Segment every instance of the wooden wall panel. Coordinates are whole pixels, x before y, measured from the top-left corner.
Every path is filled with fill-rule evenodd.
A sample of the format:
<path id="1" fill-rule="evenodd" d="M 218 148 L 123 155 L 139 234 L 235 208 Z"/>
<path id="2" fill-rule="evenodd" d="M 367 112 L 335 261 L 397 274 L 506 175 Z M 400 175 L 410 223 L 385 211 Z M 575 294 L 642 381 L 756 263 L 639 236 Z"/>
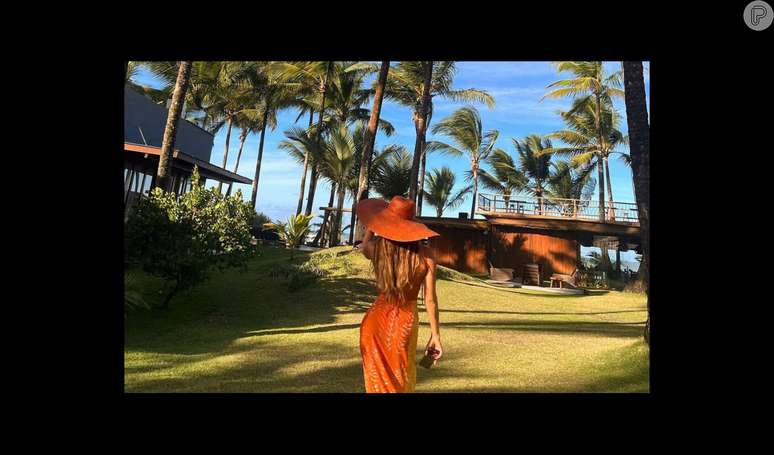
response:
<path id="1" fill-rule="evenodd" d="M 539 232 L 503 226 L 492 226 L 492 243 L 490 257 L 493 266 L 514 268 L 519 276 L 524 264 L 531 263 L 541 264 L 541 279 L 546 280 L 554 273 L 572 273 L 577 263 L 577 242 L 573 237 L 573 233 L 559 232 Z"/>
<path id="2" fill-rule="evenodd" d="M 487 237 L 482 230 L 458 228 L 438 225 L 431 225 L 431 229 L 439 233 L 441 237 L 434 237 L 429 240 L 430 247 L 434 250 L 438 264 L 463 272 L 488 273 L 487 252 Z"/>

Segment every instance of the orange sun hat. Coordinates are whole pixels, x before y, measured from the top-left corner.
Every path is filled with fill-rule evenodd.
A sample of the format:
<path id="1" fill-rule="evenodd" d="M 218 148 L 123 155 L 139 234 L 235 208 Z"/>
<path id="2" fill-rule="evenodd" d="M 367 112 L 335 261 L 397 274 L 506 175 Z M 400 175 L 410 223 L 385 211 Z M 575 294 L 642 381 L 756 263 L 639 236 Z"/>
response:
<path id="1" fill-rule="evenodd" d="M 394 196 L 389 203 L 379 198 L 371 198 L 360 201 L 356 206 L 357 218 L 369 229 L 379 236 L 392 240 L 402 242 L 413 242 L 440 235 L 423 224 L 414 220 L 415 210 L 415 203 L 409 199 L 399 196 Z"/>

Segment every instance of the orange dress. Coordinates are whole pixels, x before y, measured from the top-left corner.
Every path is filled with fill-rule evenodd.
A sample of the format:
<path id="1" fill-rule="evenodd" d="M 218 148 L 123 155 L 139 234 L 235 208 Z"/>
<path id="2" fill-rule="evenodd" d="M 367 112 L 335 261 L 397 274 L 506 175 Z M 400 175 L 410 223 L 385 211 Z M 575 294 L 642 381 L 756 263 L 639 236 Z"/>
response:
<path id="1" fill-rule="evenodd" d="M 401 303 L 390 301 L 381 293 L 364 317 L 360 327 L 360 345 L 366 393 L 390 393 L 413 392 L 416 384 L 416 351 L 419 321 L 417 306 L 417 295 L 427 272 L 426 266 L 412 281 L 412 285 L 404 293 L 405 301 Z"/>

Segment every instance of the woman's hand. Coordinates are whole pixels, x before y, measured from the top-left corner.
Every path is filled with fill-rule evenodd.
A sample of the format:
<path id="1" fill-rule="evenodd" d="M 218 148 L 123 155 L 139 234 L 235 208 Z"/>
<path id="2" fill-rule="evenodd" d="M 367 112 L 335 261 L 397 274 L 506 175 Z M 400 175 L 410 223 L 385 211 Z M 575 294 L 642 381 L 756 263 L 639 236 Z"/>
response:
<path id="1" fill-rule="evenodd" d="M 436 364 L 438 360 L 442 357 L 443 350 L 439 335 L 432 335 L 426 346 L 425 355 L 428 355 L 429 351 L 433 351 L 432 357 L 434 358 L 433 364 Z"/>

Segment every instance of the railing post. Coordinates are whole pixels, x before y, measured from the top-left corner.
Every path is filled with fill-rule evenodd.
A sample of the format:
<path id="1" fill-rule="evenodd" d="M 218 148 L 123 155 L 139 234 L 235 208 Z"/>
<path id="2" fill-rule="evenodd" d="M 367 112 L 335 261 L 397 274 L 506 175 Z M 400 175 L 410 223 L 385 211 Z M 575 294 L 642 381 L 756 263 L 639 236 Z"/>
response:
<path id="1" fill-rule="evenodd" d="M 575 199 L 573 199 L 573 218 L 577 218 L 577 200 Z"/>

